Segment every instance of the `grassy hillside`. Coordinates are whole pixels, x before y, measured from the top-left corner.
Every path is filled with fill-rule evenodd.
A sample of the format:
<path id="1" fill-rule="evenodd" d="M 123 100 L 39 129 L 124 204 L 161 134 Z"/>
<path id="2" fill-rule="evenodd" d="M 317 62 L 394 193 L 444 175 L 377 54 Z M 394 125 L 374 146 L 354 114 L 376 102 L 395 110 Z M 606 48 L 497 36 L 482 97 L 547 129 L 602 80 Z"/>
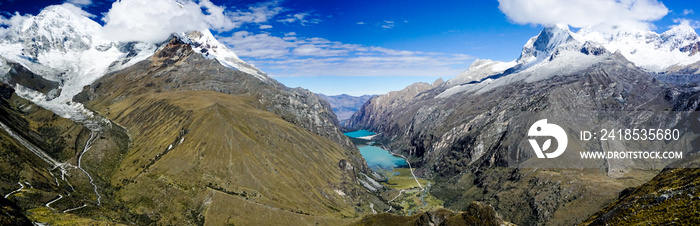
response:
<path id="1" fill-rule="evenodd" d="M 463 212 L 456 212 L 445 209 L 440 209 L 433 211 L 407 216 L 400 216 L 388 213 L 375 214 L 364 217 L 360 220 L 353 223 L 354 226 L 387 225 L 415 225 L 419 226 L 438 225 L 481 225 L 485 226 L 508 225 L 514 225 L 501 219 L 500 215 L 490 206 L 486 204 L 478 202 L 472 202 L 469 206 L 465 208 Z"/>
<path id="2" fill-rule="evenodd" d="M 76 167 L 78 154 L 82 151 L 90 131 L 80 124 L 58 116 L 53 113 L 17 96 L 9 86 L 0 83 L 0 122 L 7 126 L 14 134 L 47 154 L 58 163 L 70 164 L 66 169 L 66 174 L 62 174 L 60 169 L 43 160 L 27 148 L 24 144 L 4 130 L 0 130 L 0 180 L 0 194 L 7 197 L 7 202 L 16 204 L 31 221 L 59 225 L 91 224 L 95 225 L 108 224 L 115 222 L 127 222 L 142 223 L 125 208 L 111 199 L 113 190 L 101 178 L 111 176 L 108 163 L 119 159 L 119 151 L 123 149 L 115 137 L 117 128 L 109 129 L 93 143 L 97 144 L 83 158 L 83 168 L 93 176 L 99 186 L 98 190 L 103 197 L 101 205 L 97 205 L 96 194 L 85 173 Z M 51 201 L 50 207 L 45 206 Z M 91 155 L 98 152 L 101 155 Z"/>
<path id="3" fill-rule="evenodd" d="M 75 98 L 97 114 L 90 122 L 97 124 L 89 129 L 81 124 L 58 116 L 16 96 L 8 86 L 0 87 L 4 102 L 0 103 L 0 120 L 11 127 L 22 139 L 13 138 L 11 133 L 0 133 L 1 154 L 0 163 L 0 190 L 3 195 L 15 192 L 7 198 L 22 208 L 29 219 L 54 225 L 97 224 L 155 224 L 182 225 L 260 224 L 329 225 L 346 224 L 371 211 L 370 202 L 377 208 L 388 208 L 376 194 L 371 194 L 361 185 L 360 180 L 370 180 L 368 168 L 357 151 L 337 127 L 338 123 L 326 102 L 306 90 L 287 88 L 273 80 L 262 80 L 204 58 L 189 47 L 174 39 L 151 58 L 121 71 L 106 75 Z M 51 157 L 52 161 L 43 161 L 23 143 L 31 143 Z M 65 176 L 52 165 L 70 166 Z"/>
<path id="4" fill-rule="evenodd" d="M 163 224 L 214 222 L 256 222 L 260 217 L 253 214 L 232 214 L 253 207 L 265 207 L 272 223 L 278 217 L 286 217 L 301 224 L 313 222 L 303 220 L 318 217 L 325 219 L 357 218 L 367 205 L 361 202 L 365 192 L 353 181 L 354 171 L 338 167 L 345 157 L 345 151 L 340 145 L 288 122 L 266 110 L 253 98 L 246 96 L 236 96 L 210 91 L 167 91 L 131 96 L 108 106 L 97 105 L 93 106 L 100 113 L 128 129 L 133 143 L 118 168 L 118 173 L 111 178 L 112 185 L 116 187 L 118 199 L 137 213 L 142 213 Z M 229 198 L 232 202 L 221 202 Z"/>
<path id="5" fill-rule="evenodd" d="M 700 221 L 698 210 L 700 206 L 698 187 L 700 183 L 700 157 L 696 154 L 690 156 L 686 159 L 665 169 L 652 179 L 638 187 L 629 188 L 622 192 L 618 199 L 583 222 L 581 225 L 665 225 L 693 225 Z"/>

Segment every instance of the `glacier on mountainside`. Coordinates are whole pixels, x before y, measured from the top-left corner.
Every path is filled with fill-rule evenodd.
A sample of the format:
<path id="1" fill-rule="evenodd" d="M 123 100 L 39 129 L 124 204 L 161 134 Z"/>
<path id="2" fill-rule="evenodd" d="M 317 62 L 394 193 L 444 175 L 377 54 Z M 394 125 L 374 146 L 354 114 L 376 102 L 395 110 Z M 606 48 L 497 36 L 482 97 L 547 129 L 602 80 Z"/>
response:
<path id="1" fill-rule="evenodd" d="M 700 38 L 692 27 L 685 23 L 681 23 L 660 34 L 650 31 L 631 32 L 622 30 L 614 30 L 610 32 L 601 32 L 588 29 L 581 29 L 575 33 L 570 31 L 567 25 L 560 24 L 546 27 L 536 36 L 530 38 L 523 47 L 520 57 L 516 61 L 506 62 L 500 62 L 488 60 L 478 60 L 466 71 L 456 77 L 445 82 L 445 90 L 435 97 L 440 98 L 446 98 L 460 92 L 474 92 L 481 93 L 503 85 L 518 81 L 531 82 L 537 81 L 557 75 L 568 75 L 618 53 L 623 57 L 635 65 L 652 73 L 663 73 L 674 67 L 689 65 L 700 62 L 700 54 L 696 54 L 700 49 Z"/>
<path id="2" fill-rule="evenodd" d="M 101 25 L 85 16 L 78 14 L 62 5 L 53 5 L 45 8 L 36 16 L 29 16 L 20 24 L 11 26 L 5 38 L 0 41 L 0 81 L 11 84 L 8 73 L 11 69 L 9 62 L 15 62 L 44 79 L 58 83 L 60 87 L 48 95 L 17 84 L 15 86 L 17 94 L 65 118 L 82 119 L 91 117 L 87 110 L 80 104 L 72 101 L 73 97 L 82 91 L 85 86 L 89 85 L 106 74 L 115 71 L 123 69 L 152 56 L 161 44 L 141 42 L 115 42 L 104 36 Z M 189 45 L 198 53 L 209 59 L 216 59 L 221 65 L 245 72 L 263 81 L 269 81 L 267 74 L 240 59 L 235 53 L 216 40 L 209 30 L 178 33 L 174 34 L 179 40 Z"/>

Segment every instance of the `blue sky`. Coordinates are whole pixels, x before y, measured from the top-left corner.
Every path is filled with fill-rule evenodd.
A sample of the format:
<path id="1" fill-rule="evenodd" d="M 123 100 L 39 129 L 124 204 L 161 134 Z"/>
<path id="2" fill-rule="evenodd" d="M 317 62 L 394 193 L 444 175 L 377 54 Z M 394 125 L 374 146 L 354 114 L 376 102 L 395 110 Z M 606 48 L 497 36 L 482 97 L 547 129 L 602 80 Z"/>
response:
<path id="1" fill-rule="evenodd" d="M 228 45 L 244 60 L 255 65 L 287 86 L 304 88 L 329 95 L 345 93 L 353 95 L 370 94 L 379 94 L 401 89 L 414 82 L 431 82 L 439 78 L 448 79 L 467 69 L 476 58 L 510 61 L 518 57 L 524 43 L 542 29 L 541 23 L 562 21 L 571 24 L 585 24 L 592 19 L 586 17 L 576 18 L 542 18 L 537 13 L 519 12 L 518 0 L 486 1 L 262 1 L 229 1 L 211 0 L 212 4 L 220 8 L 230 23 L 212 26 L 212 31 L 220 41 Z M 622 0 L 617 3 L 632 1 L 631 6 L 640 6 L 638 10 L 623 10 L 615 20 L 633 19 L 652 26 L 652 31 L 663 32 L 681 18 L 697 21 L 700 13 L 700 3 L 693 1 L 661 1 L 666 10 L 659 18 L 652 16 L 639 18 L 639 14 L 653 14 L 659 7 L 654 0 Z M 1 0 L 0 5 L 5 17 L 10 17 L 13 12 L 36 15 L 43 7 L 54 4 L 61 4 L 65 1 L 16 1 Z M 112 1 L 68 0 L 95 16 L 94 20 L 104 24 L 101 18 L 112 6 Z M 516 12 L 498 8 L 505 3 L 514 5 Z M 590 0 L 604 5 L 612 0 Z M 560 6 L 551 6 L 555 10 L 567 4 Z M 604 18 L 611 15 L 593 15 Z"/>

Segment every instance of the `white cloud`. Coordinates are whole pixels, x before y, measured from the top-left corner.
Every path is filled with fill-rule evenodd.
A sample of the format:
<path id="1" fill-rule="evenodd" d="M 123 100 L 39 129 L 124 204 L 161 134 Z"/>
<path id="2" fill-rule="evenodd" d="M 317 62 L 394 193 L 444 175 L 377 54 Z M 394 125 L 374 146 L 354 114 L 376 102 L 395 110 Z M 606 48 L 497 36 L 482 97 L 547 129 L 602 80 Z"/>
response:
<path id="1" fill-rule="evenodd" d="M 685 18 L 677 18 L 673 19 L 673 22 L 679 24 L 677 25 L 669 26 L 672 28 L 678 26 L 688 26 L 694 29 L 696 29 L 700 28 L 700 21 L 693 20 Z"/>
<path id="2" fill-rule="evenodd" d="M 260 24 L 259 29 L 269 29 L 273 27 L 274 26 L 268 25 L 261 25 Z"/>
<path id="3" fill-rule="evenodd" d="M 232 50 L 249 62 L 253 63 L 275 77 L 308 76 L 436 76 L 454 76 L 465 70 L 472 57 L 462 54 L 452 54 L 411 51 L 405 51 L 337 42 L 321 38 L 302 38 L 290 35 L 283 38 L 264 34 L 254 34 L 244 31 L 234 33 L 231 37 L 217 37 L 222 42 L 231 46 Z"/>
<path id="4" fill-rule="evenodd" d="M 366 23 L 361 21 L 359 22 L 355 23 L 359 25 L 363 25 Z"/>
<path id="5" fill-rule="evenodd" d="M 193 30 L 203 30 L 209 27 L 199 5 L 193 2 L 178 2 L 167 0 L 154 0 L 150 1 L 130 0 L 122 0 L 113 3 L 111 8 L 105 15 L 103 19 L 106 22 L 103 30 L 106 36 L 118 41 L 142 41 L 155 43 L 164 41 L 171 33 Z M 214 15 L 213 18 L 219 17 L 219 15 Z M 224 23 L 214 25 L 219 26 Z"/>
<path id="6" fill-rule="evenodd" d="M 96 17 L 96 16 L 87 12 L 83 10 L 79 7 L 71 3 L 63 3 L 61 6 L 64 8 L 69 10 L 78 15 L 84 16 L 89 18 L 93 18 Z M 56 6 L 49 6 L 46 8 L 54 7 Z"/>
<path id="7" fill-rule="evenodd" d="M 283 35 L 287 36 L 296 36 L 296 33 L 294 32 L 288 32 Z"/>
<path id="8" fill-rule="evenodd" d="M 385 20 L 381 26 L 381 27 L 386 29 L 390 29 L 394 27 L 395 27 L 395 23 L 396 22 L 392 21 Z"/>
<path id="9" fill-rule="evenodd" d="M 305 17 L 309 15 L 308 13 L 299 13 L 295 14 L 292 16 L 298 20 L 303 20 L 304 18 Z"/>
<path id="10" fill-rule="evenodd" d="M 5 16 L 0 15 L 0 39 L 5 37 L 12 27 L 20 27 L 23 22 L 31 16 L 29 15 L 20 15 L 19 12 L 14 12 L 16 13 L 9 18 L 3 17 Z"/>
<path id="11" fill-rule="evenodd" d="M 137 0 L 122 0 L 113 3 L 111 8 L 104 16 L 105 25 L 103 30 L 106 36 L 118 41 L 142 41 L 154 43 L 162 42 L 173 33 L 194 30 L 211 29 L 217 31 L 229 31 L 239 27 L 246 23 L 262 23 L 268 21 L 283 10 L 276 1 L 259 3 L 242 10 L 231 11 L 222 6 L 218 6 L 207 0 L 202 0 L 197 3 L 190 0 L 175 1 L 171 0 L 151 0 L 147 1 Z"/>
<path id="12" fill-rule="evenodd" d="M 219 41 L 233 47 L 232 49 L 237 55 L 242 56 L 258 58 L 280 58 L 290 54 L 290 50 L 294 47 L 294 43 L 285 41 L 284 39 L 266 34 L 259 34 L 253 35 L 246 31 L 234 32 L 231 37 L 216 37 Z"/>
<path id="13" fill-rule="evenodd" d="M 68 0 L 64 2 L 67 3 L 69 3 L 75 5 L 79 7 L 84 7 L 92 4 L 92 1 L 90 0 Z"/>
<path id="14" fill-rule="evenodd" d="M 308 14 L 310 13 L 295 13 L 297 14 L 293 14 L 287 15 L 287 17 L 283 19 L 278 20 L 279 22 L 290 23 L 297 22 L 297 21 L 303 26 L 305 26 L 310 23 L 313 24 L 317 24 L 321 22 L 321 20 L 316 18 L 310 19 L 307 18 L 312 15 Z"/>
<path id="15" fill-rule="evenodd" d="M 227 12 L 225 7 L 221 7 L 216 5 L 212 3 L 208 0 L 201 0 L 198 5 L 202 9 L 206 11 L 207 15 L 203 16 L 203 20 L 210 26 L 207 26 L 211 29 L 219 31 L 227 31 L 241 26 L 231 19 Z"/>
<path id="16" fill-rule="evenodd" d="M 682 15 L 685 15 L 683 16 L 694 14 L 694 11 L 691 9 L 685 9 L 682 11 Z"/>
<path id="17" fill-rule="evenodd" d="M 535 24 L 550 25 L 562 23 L 581 28 L 597 28 L 604 29 L 613 26 L 617 26 L 624 29 L 643 30 L 648 30 L 654 28 L 650 22 L 660 19 L 668 13 L 668 9 L 661 3 L 655 0 L 568 0 L 564 1 L 544 0 L 499 0 L 499 9 L 511 20 L 516 23 L 523 24 Z"/>
<path id="18" fill-rule="evenodd" d="M 239 10 L 232 14 L 231 16 L 234 22 L 240 26 L 241 24 L 246 23 L 259 23 L 266 22 L 283 11 L 282 7 L 278 6 L 278 2 L 274 1 L 259 3 L 255 5 L 249 6 L 247 11 L 243 11 Z"/>

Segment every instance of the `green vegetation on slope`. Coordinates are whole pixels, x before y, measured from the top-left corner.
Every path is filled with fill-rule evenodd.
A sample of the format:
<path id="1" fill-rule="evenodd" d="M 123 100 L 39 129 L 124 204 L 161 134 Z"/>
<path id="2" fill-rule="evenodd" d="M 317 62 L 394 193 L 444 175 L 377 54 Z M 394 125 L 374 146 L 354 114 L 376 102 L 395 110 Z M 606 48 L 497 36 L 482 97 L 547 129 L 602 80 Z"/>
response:
<path id="1" fill-rule="evenodd" d="M 117 189 L 118 199 L 136 212 L 145 214 L 161 223 L 167 224 L 185 222 L 196 224 L 198 218 L 214 222 L 222 222 L 220 209 L 236 211 L 251 205 L 265 207 L 272 210 L 270 217 L 297 215 L 320 217 L 325 219 L 357 218 L 365 203 L 359 202 L 365 191 L 353 182 L 354 171 L 338 167 L 345 157 L 343 148 L 337 144 L 292 124 L 265 110 L 252 97 L 236 96 L 210 91 L 169 91 L 150 93 L 128 97 L 108 106 L 94 106 L 100 114 L 105 115 L 128 129 L 133 140 L 130 150 L 125 156 L 111 182 Z M 227 222 L 254 222 L 259 216 L 234 214 L 225 218 Z M 222 196 L 232 196 L 237 202 L 213 201 Z"/>
<path id="2" fill-rule="evenodd" d="M 700 195 L 698 190 L 700 185 L 700 156 L 696 155 L 686 156 L 687 160 L 665 169 L 651 180 L 640 186 L 627 189 L 623 191 L 618 199 L 580 224 L 582 225 L 679 225 L 690 225 L 700 223 L 700 215 L 698 211 L 700 207 Z"/>
<path id="3" fill-rule="evenodd" d="M 364 225 L 368 226 L 373 225 L 416 225 L 420 226 L 435 225 L 481 225 L 485 226 L 508 225 L 513 225 L 510 223 L 502 220 L 499 214 L 490 206 L 486 204 L 478 202 L 473 202 L 462 212 L 455 212 L 445 209 L 440 209 L 433 211 L 407 216 L 400 216 L 388 213 L 384 213 L 366 216 L 351 225 L 357 226 Z"/>
<path id="4" fill-rule="evenodd" d="M 141 224 L 149 223 L 149 220 L 133 215 L 119 203 L 115 203 L 112 194 L 113 190 L 106 182 L 113 172 L 110 167 L 120 160 L 120 150 L 125 149 L 128 138 L 124 139 L 118 127 L 107 129 L 93 143 L 92 147 L 83 157 L 82 165 L 93 177 L 102 197 L 100 206 L 97 205 L 97 196 L 85 173 L 76 167 L 78 155 L 83 149 L 89 136 L 89 130 L 80 124 L 61 117 L 28 101 L 17 96 L 9 86 L 0 83 L 0 113 L 0 122 L 6 125 L 15 133 L 48 154 L 58 162 L 73 165 L 66 168 L 66 174 L 62 174 L 60 169 L 45 162 L 16 139 L 3 130 L 0 131 L 0 194 L 7 195 L 7 199 L 16 204 L 26 211 L 25 215 L 32 221 L 54 225 L 74 225 L 79 222 L 87 222 L 103 224 L 113 222 L 129 222 Z M 44 207 L 53 200 L 50 208 Z M 66 214 L 62 211 L 75 209 Z"/>

